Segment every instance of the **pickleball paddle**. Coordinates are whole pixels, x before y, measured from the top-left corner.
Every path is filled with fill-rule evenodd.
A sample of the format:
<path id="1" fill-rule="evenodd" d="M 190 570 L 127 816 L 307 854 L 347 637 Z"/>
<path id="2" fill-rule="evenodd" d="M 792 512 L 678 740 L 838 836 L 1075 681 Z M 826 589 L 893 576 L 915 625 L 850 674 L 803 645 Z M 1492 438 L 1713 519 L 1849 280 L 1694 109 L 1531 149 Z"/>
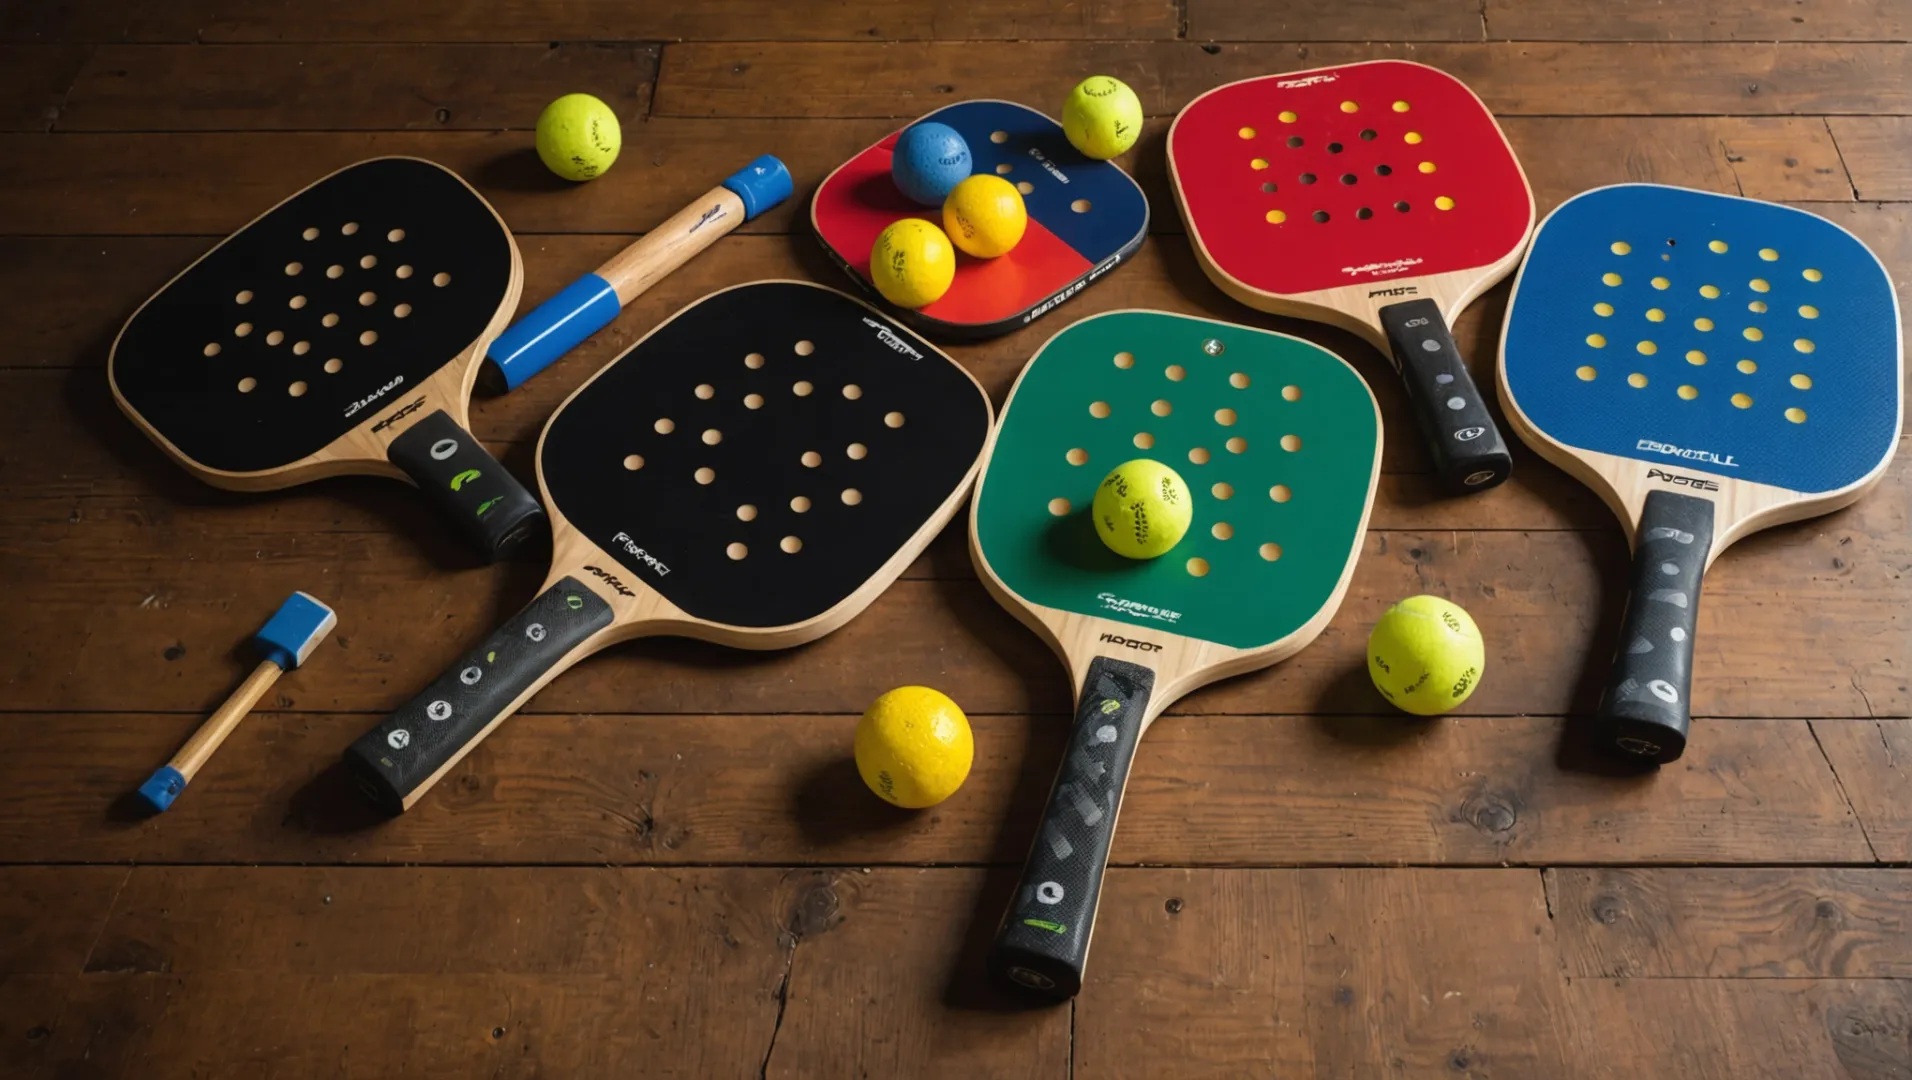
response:
<path id="1" fill-rule="evenodd" d="M 1287 335 L 1161 312 L 1120 311 L 1083 319 L 1050 339 L 1029 363 L 1013 388 L 985 459 L 972 510 L 971 557 L 989 592 L 1061 656 L 1076 687 L 1076 717 L 1064 759 L 1013 900 L 989 958 L 992 969 L 1018 983 L 1061 998 L 1079 990 L 1120 802 L 1138 741 L 1167 705 L 1210 681 L 1277 663 L 1314 641 L 1340 605 L 1361 547 L 1378 474 L 1382 422 L 1363 378 L 1331 351 Z M 1147 456 L 1176 468 L 1194 494 L 1193 523 L 1177 547 L 1151 561 L 1127 560 L 1104 547 L 1088 517 L 1098 485 L 1111 467 Z"/>
<path id="2" fill-rule="evenodd" d="M 1451 336 L 1450 323 L 1473 299 L 1511 272 L 1530 238 L 1535 209 L 1527 181 L 1495 119 L 1464 84 L 1437 69 L 1406 61 L 1381 60 L 1243 80 L 1208 91 L 1184 108 L 1170 128 L 1167 145 L 1172 186 L 1200 265 L 1220 289 L 1251 308 L 1333 324 L 1360 335 L 1395 361 L 1439 477 L 1454 492 L 1483 491 L 1510 476 L 1512 458 Z"/>
<path id="3" fill-rule="evenodd" d="M 1005 334 L 1041 317 L 1111 271 L 1139 248 L 1148 226 L 1148 204 L 1138 185 L 1117 164 L 1087 158 L 1069 143 L 1060 124 L 1034 109 L 1005 101 L 975 100 L 942 107 L 917 121 L 945 123 L 962 135 L 972 154 L 974 174 L 998 174 L 1021 190 L 1029 218 L 1026 231 L 1016 248 L 992 260 L 958 253 L 954 280 L 945 296 L 918 310 L 898 309 L 878 299 L 895 318 L 925 333 L 949 339 L 972 340 Z M 874 297 L 869 271 L 872 247 L 881 231 L 900 218 L 916 216 L 942 227 L 941 208 L 922 206 L 903 195 L 890 176 L 891 155 L 899 130 L 835 169 L 818 188 L 810 209 L 813 229 L 828 253 Z"/>
<path id="4" fill-rule="evenodd" d="M 1596 491 L 1630 529 L 1634 577 L 1602 709 L 1603 737 L 1621 751 L 1660 763 L 1676 760 L 1686 747 L 1697 608 L 1705 569 L 1728 545 L 1753 531 L 1825 513 L 1854 502 L 1880 480 L 1897 446 L 1902 423 L 1902 340 L 1896 296 L 1882 264 L 1856 237 L 1817 215 L 1754 200 L 1657 185 L 1629 184 L 1586 191 L 1557 207 L 1542 224 L 1515 285 L 1502 337 L 1499 392 L 1510 423 L 1525 443 Z"/>
<path id="5" fill-rule="evenodd" d="M 109 379 L 118 405 L 146 434 L 193 475 L 218 487 L 249 491 L 276 489 L 339 474 L 369 474 L 408 479 L 488 561 L 498 559 L 535 530 L 543 515 L 537 501 L 468 431 L 468 398 L 487 342 L 503 328 L 519 296 L 523 271 L 517 246 L 497 213 L 456 174 L 427 160 L 394 157 L 369 160 L 332 173 L 279 204 L 204 255 L 146 302 L 120 331 L 108 362 Z"/>
<path id="6" fill-rule="evenodd" d="M 605 646 L 637 637 L 676 635 L 747 649 L 780 649 L 816 639 L 848 621 L 886 588 L 957 511 L 973 477 L 992 420 L 988 399 L 967 372 L 920 338 L 861 302 L 821 286 L 783 280 L 738 286 L 706 296 L 663 322 L 574 392 L 550 419 L 540 440 L 537 469 L 555 532 L 552 566 L 539 597 L 346 752 L 369 797 L 392 813 L 407 809 L 459 759 L 551 679 Z"/>

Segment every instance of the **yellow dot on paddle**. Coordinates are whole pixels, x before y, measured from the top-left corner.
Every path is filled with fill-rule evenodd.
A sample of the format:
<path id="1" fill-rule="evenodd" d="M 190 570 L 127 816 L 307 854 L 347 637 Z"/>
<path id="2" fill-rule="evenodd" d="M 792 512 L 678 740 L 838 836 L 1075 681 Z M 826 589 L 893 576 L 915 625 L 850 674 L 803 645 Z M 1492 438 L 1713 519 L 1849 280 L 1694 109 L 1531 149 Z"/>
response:
<path id="1" fill-rule="evenodd" d="M 1698 389 L 1690 385 L 1681 385 L 1677 391 L 1678 396 L 1683 400 L 1693 400 L 1697 398 L 1698 394 Z"/>
<path id="2" fill-rule="evenodd" d="M 1583 381 L 1593 381 L 1597 375 L 1597 371 L 1592 365 L 1582 365 L 1576 369 L 1576 375 Z"/>
<path id="3" fill-rule="evenodd" d="M 1703 366 L 1707 361 L 1707 357 L 1704 352 L 1697 350 L 1689 350 L 1685 355 L 1686 360 L 1691 364 L 1695 366 Z"/>
<path id="4" fill-rule="evenodd" d="M 1788 407 L 1784 413 L 1785 417 L 1790 421 L 1797 424 L 1805 421 L 1807 415 L 1804 410 L 1796 407 Z"/>
<path id="5" fill-rule="evenodd" d="M 1715 253 L 1724 253 L 1728 250 L 1728 246 L 1724 241 L 1718 240 L 1711 240 L 1708 245 L 1709 250 Z"/>
<path id="6" fill-rule="evenodd" d="M 1718 298 L 1721 294 L 1721 290 L 1715 285 L 1707 284 L 1700 287 L 1699 292 L 1704 298 L 1713 299 Z"/>
<path id="7" fill-rule="evenodd" d="M 1438 209 L 1443 211 L 1450 210 L 1455 206 L 1455 202 L 1451 197 L 1444 196 L 1438 196 L 1435 200 L 1435 204 Z"/>
<path id="8" fill-rule="evenodd" d="M 1610 250 L 1617 255 L 1627 255 L 1632 250 L 1630 244 L 1624 241 L 1615 241 L 1610 246 Z"/>
<path id="9" fill-rule="evenodd" d="M 1621 284 L 1623 280 L 1619 274 L 1611 272 L 1604 273 L 1601 279 L 1603 283 L 1609 286 L 1617 286 Z"/>
<path id="10" fill-rule="evenodd" d="M 1427 161 L 1421 161 L 1417 167 L 1418 171 L 1424 174 L 1432 174 L 1437 170 L 1437 166 L 1433 162 Z"/>
<path id="11" fill-rule="evenodd" d="M 1775 249 L 1769 248 L 1762 248 L 1758 253 L 1760 259 L 1764 261 L 1776 261 L 1780 255 Z"/>
<path id="12" fill-rule="evenodd" d="M 1643 374 L 1635 372 L 1629 375 L 1627 380 L 1630 386 L 1637 388 L 1643 388 L 1647 386 L 1648 381 L 1647 377 Z"/>
<path id="13" fill-rule="evenodd" d="M 1423 140 L 1423 136 L 1419 133 L 1414 131 L 1410 131 L 1404 134 L 1404 142 L 1410 145 L 1419 145 Z"/>
<path id="14" fill-rule="evenodd" d="M 1809 319 L 1815 319 L 1819 317 L 1819 311 L 1815 306 L 1809 305 L 1803 305 L 1798 309 L 1798 313 L 1802 318 Z"/>
<path id="15" fill-rule="evenodd" d="M 1819 282 L 1823 280 L 1823 273 L 1817 269 L 1811 268 L 1806 268 L 1802 273 L 1802 277 L 1809 282 Z"/>
<path id="16" fill-rule="evenodd" d="M 1265 214 L 1265 219 L 1268 223 L 1275 224 L 1279 224 L 1285 222 L 1286 218 L 1285 212 L 1278 210 L 1270 210 Z"/>
<path id="17" fill-rule="evenodd" d="M 1392 103 L 1393 112 L 1404 113 L 1410 111 L 1410 104 L 1404 100 L 1397 100 Z"/>
<path id="18" fill-rule="evenodd" d="M 1643 355 L 1654 355 L 1657 351 L 1657 345 L 1653 341 L 1647 340 L 1642 340 L 1636 344 L 1636 351 Z"/>
<path id="19" fill-rule="evenodd" d="M 1649 281 L 1654 289 L 1663 291 L 1670 287 L 1670 281 L 1664 277 L 1656 276 Z"/>
<path id="20" fill-rule="evenodd" d="M 1739 392 L 1732 395 L 1730 400 L 1735 407 L 1743 409 L 1750 408 L 1753 403 L 1751 396 L 1743 392 Z"/>
<path id="21" fill-rule="evenodd" d="M 1715 325 L 1713 321 L 1708 318 L 1702 317 L 1694 320 L 1694 328 L 1701 331 L 1711 331 Z"/>
<path id="22" fill-rule="evenodd" d="M 1258 171 L 1268 169 L 1269 163 L 1266 159 L 1257 157 L 1251 160 L 1250 165 L 1251 169 Z"/>
<path id="23" fill-rule="evenodd" d="M 1737 370 L 1748 375 L 1757 372 L 1757 365 L 1752 359 L 1741 359 L 1736 364 Z"/>
<path id="24" fill-rule="evenodd" d="M 1345 100 L 1340 103 L 1340 110 L 1344 113 L 1352 114 L 1358 111 L 1359 107 L 1356 102 L 1349 100 Z"/>
<path id="25" fill-rule="evenodd" d="M 1597 315 L 1604 317 L 1609 317 L 1614 313 L 1614 309 L 1611 305 L 1604 302 L 1600 302 L 1595 304 L 1593 309 Z"/>
<path id="26" fill-rule="evenodd" d="M 1797 352 L 1809 354 L 1815 351 L 1815 343 L 1809 339 L 1799 338 L 1794 341 L 1793 346 Z"/>
<path id="27" fill-rule="evenodd" d="M 1765 279 L 1755 278 L 1750 281 L 1749 285 L 1754 291 L 1764 293 L 1770 291 L 1770 284 Z"/>
<path id="28" fill-rule="evenodd" d="M 1743 330 L 1742 335 L 1747 340 L 1756 342 L 1763 340 L 1763 331 L 1756 327 L 1748 327 Z"/>
<path id="29" fill-rule="evenodd" d="M 1802 373 L 1791 376 L 1790 381 L 1791 385 L 1800 390 L 1807 390 L 1811 388 L 1813 384 L 1812 378 Z"/>
<path id="30" fill-rule="evenodd" d="M 1585 340 L 1588 345 L 1594 348 L 1603 348 L 1607 342 L 1604 336 L 1596 333 L 1588 335 Z"/>
<path id="31" fill-rule="evenodd" d="M 1251 127 L 1245 126 L 1238 129 L 1238 136 L 1245 140 L 1254 138 L 1256 134 L 1256 130 Z"/>
<path id="32" fill-rule="evenodd" d="M 1278 119 L 1283 123 L 1293 123 L 1297 121 L 1298 115 L 1294 111 L 1288 110 L 1284 110 L 1278 114 Z"/>
<path id="33" fill-rule="evenodd" d="M 1665 319 L 1665 312 L 1661 309 L 1653 308 L 1646 311 L 1646 317 L 1649 321 L 1656 322 L 1663 322 Z"/>
<path id="34" fill-rule="evenodd" d="M 1748 311 L 1757 314 L 1761 314 L 1765 313 L 1769 310 L 1768 305 L 1763 301 L 1755 300 L 1748 303 Z"/>

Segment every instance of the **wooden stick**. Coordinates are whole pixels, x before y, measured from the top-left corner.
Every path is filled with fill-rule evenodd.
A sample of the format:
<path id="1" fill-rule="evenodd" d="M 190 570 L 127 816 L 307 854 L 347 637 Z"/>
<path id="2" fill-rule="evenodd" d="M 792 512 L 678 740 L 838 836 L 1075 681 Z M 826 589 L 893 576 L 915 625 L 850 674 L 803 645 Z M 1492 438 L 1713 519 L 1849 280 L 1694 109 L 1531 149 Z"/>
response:
<path id="1" fill-rule="evenodd" d="M 251 674 L 201 726 L 167 764 L 189 782 L 252 709 L 258 701 L 276 682 L 283 671 L 275 660 L 262 660 Z"/>

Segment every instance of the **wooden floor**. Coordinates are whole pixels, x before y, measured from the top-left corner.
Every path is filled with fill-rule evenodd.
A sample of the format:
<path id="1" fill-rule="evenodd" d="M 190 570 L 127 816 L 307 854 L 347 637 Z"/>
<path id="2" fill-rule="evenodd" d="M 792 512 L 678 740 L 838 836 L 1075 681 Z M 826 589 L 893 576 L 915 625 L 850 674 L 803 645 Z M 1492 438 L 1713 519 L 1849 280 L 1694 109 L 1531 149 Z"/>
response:
<path id="1" fill-rule="evenodd" d="M 1162 132 L 1191 96 L 1228 79 L 1368 57 L 1418 58 L 1466 78 L 1502 119 L 1546 209 L 1592 185 L 1647 179 L 1782 201 L 1836 220 L 1872 245 L 1912 301 L 1912 4 L 1904 0 L 1423 0 L 922 0 L 802 1 L 0 0 L 0 792 L 0 1077 L 1676 1077 L 1882 1080 L 1912 1071 L 1912 454 L 1854 509 L 1751 537 L 1717 563 L 1701 606 L 1692 750 L 1656 776 L 1618 775 L 1579 745 L 1617 633 L 1627 542 L 1594 497 L 1522 449 L 1512 483 L 1466 502 L 1437 499 L 1387 364 L 1346 334 L 1255 314 L 1228 301 L 1196 269 L 1165 183 Z M 807 233 L 806 197 L 832 166 L 902 121 L 954 100 L 1000 96 L 1054 112 L 1075 80 L 1100 71 L 1132 84 L 1152 118 L 1127 165 L 1150 193 L 1154 233 L 1134 262 L 1035 328 L 952 352 L 998 400 L 1039 341 L 1077 317 L 1124 306 L 1164 307 L 1301 333 L 1347 355 L 1374 385 L 1390 431 L 1382 490 L 1350 595 L 1327 633 L 1287 664 L 1192 695 L 1155 726 L 1138 755 L 1085 991 L 1072 1006 L 1023 1008 L 984 985 L 978 969 L 1063 748 L 1070 691 L 1045 647 L 983 594 L 954 525 L 866 614 L 820 644 L 758 657 L 672 640 L 619 647 L 558 680 L 400 821 L 373 822 L 330 769 L 342 748 L 532 594 L 539 560 L 474 569 L 397 484 L 349 479 L 250 498 L 199 487 L 113 408 L 103 370 L 112 336 L 137 303 L 212 242 L 309 180 L 366 155 L 424 154 L 471 177 L 519 235 L 533 302 L 760 152 L 787 160 L 799 194 L 663 283 L 587 347 L 518 393 L 476 404 L 475 428 L 526 478 L 541 422 L 572 387 L 666 314 L 716 287 L 769 276 L 847 284 Z M 940 686 L 971 711 L 979 758 L 966 788 L 933 811 L 895 813 L 861 789 L 847 755 L 856 715 L 880 691 L 905 682 Z M 340 630 L 242 729 L 168 815 L 134 820 L 122 800 L 250 667 L 241 641 L 294 588 L 335 604 Z M 1488 638 L 1486 678 L 1461 715 L 1422 723 L 1388 712 L 1362 671 L 1364 633 L 1390 601 L 1425 590 L 1465 603 Z M 574 89 L 599 94 L 624 118 L 624 155 L 606 179 L 572 189 L 540 171 L 528 131 L 545 101 Z M 1487 385 L 1504 286 L 1461 320 L 1460 343 Z"/>

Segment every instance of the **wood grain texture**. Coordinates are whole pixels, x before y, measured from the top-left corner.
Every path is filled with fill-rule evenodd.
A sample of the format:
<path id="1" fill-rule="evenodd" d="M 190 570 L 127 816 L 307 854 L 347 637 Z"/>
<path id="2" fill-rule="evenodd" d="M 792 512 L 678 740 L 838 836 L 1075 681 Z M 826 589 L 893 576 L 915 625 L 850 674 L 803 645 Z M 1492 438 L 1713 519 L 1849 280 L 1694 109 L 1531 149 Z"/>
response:
<path id="1" fill-rule="evenodd" d="M 105 926 L 107 918 L 131 871 L 118 867 L 76 867 L 14 866 L 0 869 L 0 984 L 20 975 L 70 973 L 78 970 Z"/>
<path id="2" fill-rule="evenodd" d="M 69 88 L 54 126 L 59 131 L 454 130 L 533 130 L 546 103 L 582 86 L 608 104 L 624 126 L 639 122 L 648 110 L 659 54 L 657 46 L 569 44 L 398 46 L 384 45 L 246 46 L 105 45 L 96 49 Z"/>
<path id="3" fill-rule="evenodd" d="M 93 50 L 85 45 L 18 46 L 0 45 L 0 131 L 48 131 L 56 121 L 76 76 L 85 65 Z"/>
<path id="4" fill-rule="evenodd" d="M 1892 870 L 1652 868 L 1562 869 L 1545 871 L 1549 897 L 1566 972 L 1571 978 L 1906 978 L 1912 975 L 1912 871 Z"/>
<path id="5" fill-rule="evenodd" d="M 1254 0 L 1186 0 L 1186 38 L 1196 41 L 1357 41 L 1373 39 L 1377 28 L 1385 27 L 1385 38 L 1397 41 L 1482 41 L 1484 34 L 1483 4 L 1475 0 L 1446 0 L 1408 5 L 1391 4 L 1383 0 L 1310 0 L 1304 3 L 1267 4 Z"/>
<path id="6" fill-rule="evenodd" d="M 1813 732 L 1832 767 L 1876 856 L 1885 862 L 1912 862 L 1912 805 L 1905 796 L 1912 783 L 1912 720 L 1902 717 L 1815 724 Z"/>
<path id="7" fill-rule="evenodd" d="M 971 714 L 978 757 L 960 796 L 918 815 L 878 806 L 857 781 L 849 752 L 857 715 L 520 715 L 505 724 L 405 818 L 383 824 L 333 768 L 340 752 L 379 717 L 274 710 L 253 717 L 167 815 L 141 822 L 116 806 L 194 725 L 192 714 L 11 714 L 0 718 L 0 777 L 19 797 L 0 804 L 0 863 L 90 861 L 310 863 L 1020 865 L 1067 739 L 1068 697 L 1058 678 L 1055 701 L 1034 715 Z M 1414 864 L 1469 866 L 1667 862 L 1872 864 L 1873 854 L 1803 720 L 1695 720 L 1693 753 L 1658 775 L 1617 775 L 1586 753 L 1575 727 L 1555 719 L 1451 718 L 1426 724 L 1379 714 L 1343 717 L 1170 715 L 1155 724 L 1139 750 L 1113 854 L 1114 863 L 1240 865 Z M 293 677 L 333 669 L 316 659 Z M 1032 662 L 1056 667 L 1031 644 Z M 706 676 L 680 669 L 680 682 Z"/>
<path id="8" fill-rule="evenodd" d="M 1785 4 L 1706 3 L 1697 5 L 1666 4 L 1653 0 L 1620 0 L 1591 7 L 1568 0 L 1489 0 L 1485 7 L 1488 36 L 1495 39 L 1578 41 L 1733 41 L 1766 42 L 1816 41 L 1903 42 L 1912 36 L 1912 10 L 1898 0 L 1798 0 Z"/>
<path id="9" fill-rule="evenodd" d="M 1912 117 L 1838 117 L 1827 119 L 1828 126 L 1850 171 L 1854 192 L 1858 198 L 1868 200 L 1912 200 L 1912 157 L 1907 151 L 1912 142 Z"/>
<path id="10" fill-rule="evenodd" d="M 1019 43 L 981 51 L 951 42 L 878 44 L 692 43 L 669 46 L 654 106 L 656 115 L 681 117 L 806 116 L 913 118 L 940 104 L 983 96 L 1046 104 L 1056 110 L 1084 69 L 1111 74 L 1132 86 L 1148 116 L 1170 116 L 1203 90 L 1227 82 L 1270 73 L 1382 58 L 1412 59 L 1438 67 L 1466 82 L 1497 116 L 1722 114 L 1735 115 L 1912 113 L 1912 47 L 1904 44 L 1585 44 L 1573 43 L 1224 45 L 1203 47 L 1192 43 Z M 800 109 L 792 107 L 789 86 L 815 87 Z M 855 81 L 828 77 L 840 71 L 857 71 Z"/>

